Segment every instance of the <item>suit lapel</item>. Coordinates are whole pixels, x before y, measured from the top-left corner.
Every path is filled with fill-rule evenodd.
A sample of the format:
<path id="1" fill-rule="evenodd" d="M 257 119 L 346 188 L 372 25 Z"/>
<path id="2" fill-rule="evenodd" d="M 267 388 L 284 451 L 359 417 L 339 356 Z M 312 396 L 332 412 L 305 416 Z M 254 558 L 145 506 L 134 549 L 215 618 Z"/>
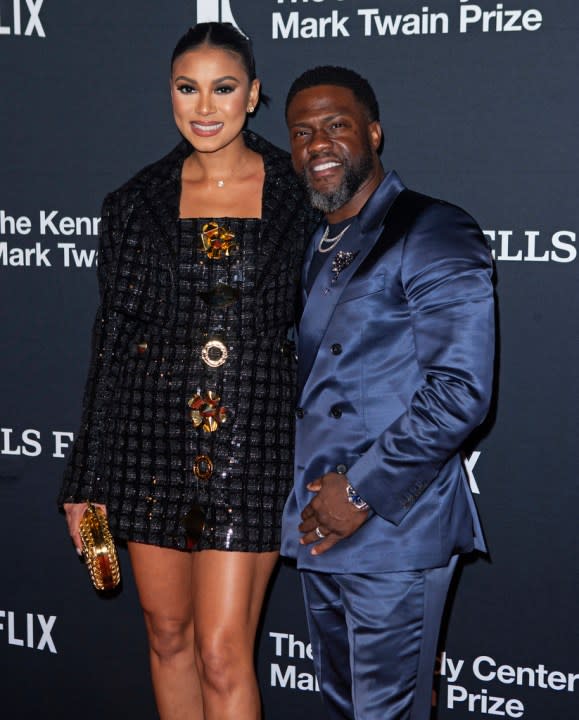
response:
<path id="1" fill-rule="evenodd" d="M 381 235 L 386 217 L 395 200 L 404 188 L 396 173 L 390 171 L 356 218 L 340 243 L 327 259 L 317 276 L 305 303 L 299 329 L 298 392 L 303 389 L 326 331 L 336 307 L 345 288 L 356 271 L 368 255 Z M 353 258 L 349 264 L 337 274 L 333 272 L 333 264 L 338 252 L 353 254 Z M 317 243 L 312 242 L 308 251 L 309 260 L 304 267 L 304 274 L 308 271 Z M 319 240 L 320 231 L 313 237 Z"/>
<path id="2" fill-rule="evenodd" d="M 306 249 L 301 276 L 301 284 L 300 288 L 301 294 L 301 312 L 303 312 L 308 298 L 308 294 L 306 290 L 307 283 L 311 265 L 313 259 L 319 242 L 322 236 L 324 229 L 324 225 L 321 223 L 314 233 Z"/>

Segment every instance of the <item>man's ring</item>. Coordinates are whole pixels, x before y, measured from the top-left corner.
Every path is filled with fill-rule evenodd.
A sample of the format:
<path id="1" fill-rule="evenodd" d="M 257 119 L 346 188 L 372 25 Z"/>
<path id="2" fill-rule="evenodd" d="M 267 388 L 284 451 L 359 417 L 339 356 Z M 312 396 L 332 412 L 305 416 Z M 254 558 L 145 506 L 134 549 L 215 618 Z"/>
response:
<path id="1" fill-rule="evenodd" d="M 318 538 L 323 539 L 326 537 L 321 531 L 319 526 L 318 525 L 315 529 L 315 534 L 316 534 Z"/>

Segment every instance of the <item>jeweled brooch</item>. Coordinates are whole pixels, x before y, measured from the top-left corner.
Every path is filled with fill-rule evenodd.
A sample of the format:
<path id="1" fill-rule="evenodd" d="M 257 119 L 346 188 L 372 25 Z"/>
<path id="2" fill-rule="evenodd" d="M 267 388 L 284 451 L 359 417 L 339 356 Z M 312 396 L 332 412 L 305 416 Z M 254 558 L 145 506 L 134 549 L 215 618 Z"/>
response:
<path id="1" fill-rule="evenodd" d="M 228 409 L 219 405 L 220 399 L 213 391 L 209 391 L 204 395 L 197 393 L 188 401 L 188 405 L 191 410 L 191 420 L 195 428 L 201 427 L 206 432 L 215 432 L 221 425 L 225 423 L 228 417 Z"/>
<path id="2" fill-rule="evenodd" d="M 332 283 L 333 285 L 338 280 L 340 273 L 350 265 L 358 253 L 349 251 L 345 251 L 339 250 L 336 254 L 332 261 L 331 269 L 333 274 Z"/>
<path id="3" fill-rule="evenodd" d="M 219 260 L 224 257 L 228 257 L 236 253 L 239 248 L 238 244 L 234 241 L 236 235 L 225 226 L 221 226 L 214 221 L 203 224 L 201 235 L 202 244 L 208 258 L 214 260 Z"/>

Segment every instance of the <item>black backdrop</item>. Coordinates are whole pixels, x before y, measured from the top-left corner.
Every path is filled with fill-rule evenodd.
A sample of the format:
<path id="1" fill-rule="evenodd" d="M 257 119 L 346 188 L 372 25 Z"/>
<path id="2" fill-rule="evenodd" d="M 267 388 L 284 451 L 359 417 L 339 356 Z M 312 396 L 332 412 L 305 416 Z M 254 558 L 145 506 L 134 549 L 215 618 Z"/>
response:
<path id="1" fill-rule="evenodd" d="M 0 474 L 2 572 L 0 582 L 0 707 L 5 718 L 73 717 L 156 717 L 148 677 L 146 642 L 125 551 L 121 551 L 125 587 L 113 601 L 97 597 L 69 544 L 54 500 L 70 438 L 78 424 L 96 294 L 95 272 L 96 224 L 103 195 L 176 143 L 168 95 L 168 58 L 177 37 L 197 19 L 232 19 L 253 38 L 263 87 L 273 100 L 270 109 L 261 108 L 251 126 L 287 148 L 281 109 L 291 79 L 313 64 L 348 64 L 368 77 L 378 91 L 386 138 L 383 160 L 411 186 L 468 208 L 485 229 L 496 255 L 500 314 L 499 399 L 490 431 L 473 443 L 466 458 L 491 549 L 491 559 L 465 563 L 450 612 L 439 667 L 438 718 L 522 717 L 535 720 L 572 720 L 577 717 L 577 522 L 579 307 L 577 244 L 577 89 L 579 7 L 574 0 L 462 0 L 251 0 L 146 1 L 0 0 L 0 272 L 1 365 Z M 259 639 L 258 662 L 266 718 L 280 720 L 320 713 L 296 572 L 284 564 L 274 581 Z"/>

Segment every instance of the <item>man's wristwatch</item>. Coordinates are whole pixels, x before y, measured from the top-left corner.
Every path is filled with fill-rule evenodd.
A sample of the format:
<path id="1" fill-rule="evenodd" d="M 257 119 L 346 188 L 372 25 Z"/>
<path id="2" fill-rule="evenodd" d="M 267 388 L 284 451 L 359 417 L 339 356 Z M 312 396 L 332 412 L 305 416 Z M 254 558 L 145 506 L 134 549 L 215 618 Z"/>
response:
<path id="1" fill-rule="evenodd" d="M 352 504 L 357 510 L 364 511 L 369 509 L 369 504 L 363 500 L 363 499 L 356 491 L 351 484 L 348 484 L 346 488 L 348 502 Z"/>

